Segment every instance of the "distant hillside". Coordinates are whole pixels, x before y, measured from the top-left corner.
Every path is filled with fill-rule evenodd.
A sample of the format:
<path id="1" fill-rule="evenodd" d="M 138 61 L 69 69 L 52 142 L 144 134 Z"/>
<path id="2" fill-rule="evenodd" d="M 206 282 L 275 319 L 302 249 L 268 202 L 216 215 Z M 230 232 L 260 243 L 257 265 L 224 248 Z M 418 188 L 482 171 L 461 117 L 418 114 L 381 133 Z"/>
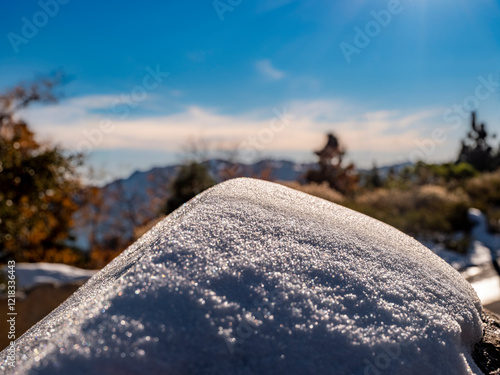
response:
<path id="1" fill-rule="evenodd" d="M 413 165 L 413 163 L 409 162 L 403 162 L 405 163 L 401 163 L 387 166 L 378 167 L 377 170 L 381 178 L 386 178 L 389 173 L 391 170 L 395 173 L 397 174 L 403 170 L 405 168 Z M 369 173 L 373 170 L 371 169 L 358 169 L 358 173 L 361 175 Z"/>
<path id="2" fill-rule="evenodd" d="M 179 165 L 157 167 L 147 171 L 136 171 L 129 178 L 116 180 L 101 188 L 101 204 L 95 207 L 84 207 L 76 214 L 75 219 L 76 224 L 73 233 L 76 238 L 75 245 L 80 248 L 89 249 L 89 240 L 93 234 L 97 240 L 103 240 L 105 236 L 116 236 L 122 239 L 133 238 L 133 229 L 157 217 L 161 207 L 168 196 L 168 184 L 175 175 Z M 235 175 L 229 177 L 248 177 L 267 178 L 272 180 L 291 181 L 298 181 L 306 170 L 315 164 L 304 164 L 281 160 L 263 160 L 253 164 L 233 163 L 218 159 L 213 159 L 205 162 L 215 180 L 219 182 L 228 178 L 227 174 L 229 170 Z"/>
<path id="3" fill-rule="evenodd" d="M 82 249 L 88 249 L 92 235 L 101 242 L 107 235 L 109 240 L 115 237 L 124 240 L 133 238 L 134 229 L 158 217 L 162 205 L 168 197 L 168 184 L 175 176 L 179 165 L 157 167 L 147 171 L 136 171 L 129 178 L 116 180 L 100 188 L 102 195 L 100 204 L 93 207 L 86 206 L 76 214 L 75 219 L 76 224 L 73 233 L 76 239 L 74 245 Z M 204 162 L 214 179 L 219 182 L 229 178 L 240 177 L 249 177 L 262 178 L 277 181 L 300 181 L 307 170 L 314 167 L 316 163 L 299 163 L 283 160 L 263 160 L 252 164 L 234 163 L 219 159 L 214 159 Z M 385 176 L 391 168 L 397 172 L 410 164 L 406 163 L 378 168 L 381 178 Z M 367 173 L 371 170 L 359 170 L 360 175 Z"/>

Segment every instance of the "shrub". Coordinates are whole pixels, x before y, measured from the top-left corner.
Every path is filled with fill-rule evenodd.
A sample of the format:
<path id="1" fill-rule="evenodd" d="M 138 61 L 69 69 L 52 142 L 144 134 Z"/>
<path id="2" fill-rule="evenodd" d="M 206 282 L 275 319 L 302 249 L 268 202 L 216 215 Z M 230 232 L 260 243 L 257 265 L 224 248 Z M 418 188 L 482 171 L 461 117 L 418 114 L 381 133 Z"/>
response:
<path id="1" fill-rule="evenodd" d="M 437 233 L 452 233 L 459 230 L 465 230 L 469 228 L 467 217 L 467 211 L 469 207 L 469 199 L 463 191 L 458 190 L 451 192 L 442 186 L 432 185 L 425 185 L 421 186 L 415 186 L 407 190 L 380 189 L 360 195 L 356 200 L 346 202 L 346 206 L 366 214 L 389 224 L 411 235 L 431 235 Z"/>
<path id="2" fill-rule="evenodd" d="M 171 194 L 162 213 L 169 214 L 198 194 L 207 189 L 215 185 L 215 180 L 210 175 L 206 166 L 202 164 L 192 161 L 180 167 L 179 172 L 171 184 L 170 189 Z"/>
<path id="3" fill-rule="evenodd" d="M 344 196 L 337 191 L 331 188 L 327 182 L 324 182 L 320 184 L 315 183 L 311 183 L 302 185 L 297 182 L 282 182 L 282 184 L 288 187 L 323 199 L 336 203 L 340 203 L 344 201 Z"/>
<path id="4" fill-rule="evenodd" d="M 466 192 L 470 197 L 471 203 L 472 206 L 477 208 L 484 212 L 488 218 L 490 229 L 496 232 L 500 232 L 500 227 L 499 223 L 500 217 L 500 170 L 494 171 L 496 172 L 485 173 L 470 180 L 465 184 L 464 188 Z"/>

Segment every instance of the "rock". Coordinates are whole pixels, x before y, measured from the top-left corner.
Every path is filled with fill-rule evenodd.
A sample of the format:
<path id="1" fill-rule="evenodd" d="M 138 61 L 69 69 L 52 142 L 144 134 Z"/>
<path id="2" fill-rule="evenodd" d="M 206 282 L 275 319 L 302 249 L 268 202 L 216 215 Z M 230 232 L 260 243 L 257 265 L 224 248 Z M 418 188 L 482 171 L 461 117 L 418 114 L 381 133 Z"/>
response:
<path id="1" fill-rule="evenodd" d="M 500 374 L 500 316 L 490 311 L 485 309 L 483 318 L 484 326 L 484 335 L 480 342 L 475 345 L 472 355 L 479 367 L 485 374 L 492 375 L 496 375 Z"/>

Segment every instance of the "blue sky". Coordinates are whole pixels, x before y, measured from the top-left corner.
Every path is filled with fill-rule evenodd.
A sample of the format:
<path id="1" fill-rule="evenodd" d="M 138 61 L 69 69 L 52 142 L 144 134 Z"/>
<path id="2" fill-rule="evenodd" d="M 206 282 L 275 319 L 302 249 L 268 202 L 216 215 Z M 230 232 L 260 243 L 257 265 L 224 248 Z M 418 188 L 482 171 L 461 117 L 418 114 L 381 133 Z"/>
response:
<path id="1" fill-rule="evenodd" d="M 249 0 L 109 2 L 66 0 L 42 0 L 2 4 L 0 28 L 0 90 L 61 68 L 72 80 L 62 88 L 66 97 L 56 105 L 32 108 L 24 114 L 40 137 L 60 143 L 68 148 L 88 150 L 90 163 L 114 176 L 126 175 L 133 170 L 178 162 L 189 139 L 203 139 L 214 149 L 237 150 L 248 160 L 266 156 L 282 157 L 299 161 L 313 161 L 312 150 L 321 146 L 325 132 L 335 131 L 347 148 L 349 158 L 363 168 L 375 161 L 380 165 L 409 159 L 440 160 L 452 159 L 466 130 L 469 109 L 475 108 L 491 130 L 500 131 L 498 82 L 500 75 L 500 4 L 493 0 L 338 1 Z"/>

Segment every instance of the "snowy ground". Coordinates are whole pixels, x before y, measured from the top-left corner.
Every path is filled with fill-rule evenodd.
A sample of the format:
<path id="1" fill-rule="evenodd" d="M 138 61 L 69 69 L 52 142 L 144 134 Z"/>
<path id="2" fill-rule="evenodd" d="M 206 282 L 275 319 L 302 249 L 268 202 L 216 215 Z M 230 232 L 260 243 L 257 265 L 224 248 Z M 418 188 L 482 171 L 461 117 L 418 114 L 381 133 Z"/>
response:
<path id="1" fill-rule="evenodd" d="M 421 242 L 428 247 L 452 266 L 461 272 L 462 276 L 470 282 L 477 293 L 483 305 L 495 312 L 500 314 L 500 278 L 492 266 L 492 259 L 498 259 L 500 252 L 500 236 L 492 234 L 488 232 L 486 216 L 478 210 L 474 209 L 469 209 L 469 219 L 475 224 L 471 232 L 471 242 L 467 254 L 463 255 L 445 249 L 440 245 L 429 242 Z"/>
<path id="2" fill-rule="evenodd" d="M 472 283 L 473 288 L 475 289 L 482 303 L 482 304 L 486 306 L 500 301 L 500 279 L 497 275 L 493 275 L 495 276 L 488 277 Z"/>
<path id="3" fill-rule="evenodd" d="M 490 251 L 480 244 L 476 244 L 465 256 L 445 249 L 438 245 L 434 245 L 426 242 L 426 246 L 430 248 L 439 256 L 460 272 L 465 279 L 469 281 L 478 295 L 483 305 L 486 306 L 495 312 L 500 314 L 500 279 L 497 273 L 495 273 L 490 264 L 491 260 Z M 494 304 L 494 308 L 490 307 Z"/>
<path id="4" fill-rule="evenodd" d="M 482 338 L 481 304 L 470 284 L 440 258 L 416 241 L 387 225 L 337 205 L 276 184 L 250 179 L 237 179 L 221 184 L 199 196 L 168 217 L 92 278 L 59 308 L 16 341 L 17 361 L 15 368 L 9 368 L 6 350 L 0 354 L 1 367 L 8 373 L 21 374 L 291 374 L 481 374 L 471 357 L 471 347 Z"/>

